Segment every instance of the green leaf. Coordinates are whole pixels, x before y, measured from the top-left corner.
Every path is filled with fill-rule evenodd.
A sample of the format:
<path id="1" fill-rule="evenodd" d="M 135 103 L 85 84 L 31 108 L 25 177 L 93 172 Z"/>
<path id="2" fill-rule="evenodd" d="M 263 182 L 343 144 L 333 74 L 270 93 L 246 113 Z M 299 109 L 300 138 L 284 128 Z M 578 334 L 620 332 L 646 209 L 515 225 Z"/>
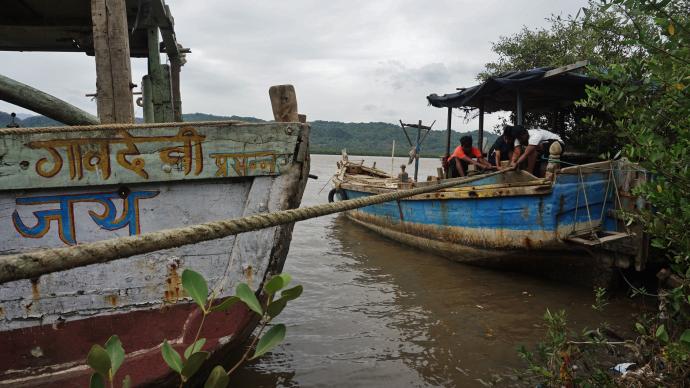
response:
<path id="1" fill-rule="evenodd" d="M 109 356 L 106 350 L 98 344 L 92 346 L 87 356 L 87 364 L 93 369 L 104 377 L 108 377 L 111 367 L 111 361 Z"/>
<path id="2" fill-rule="evenodd" d="M 243 302 L 252 310 L 258 314 L 263 316 L 263 311 L 259 302 L 255 295 L 248 285 L 244 283 L 240 283 L 236 288 L 236 296 Z"/>
<path id="3" fill-rule="evenodd" d="M 105 388 L 105 380 L 103 376 L 99 373 L 93 373 L 91 376 L 89 384 L 89 388 Z"/>
<path id="4" fill-rule="evenodd" d="M 661 341 L 666 344 L 669 340 L 669 337 L 664 325 L 662 324 L 657 328 L 655 336 Z"/>
<path id="5" fill-rule="evenodd" d="M 205 343 L 206 342 L 206 338 L 201 338 L 185 349 L 184 355 L 185 359 L 189 359 L 190 356 L 195 353 L 200 351 Z"/>
<path id="6" fill-rule="evenodd" d="M 181 374 L 187 379 L 197 372 L 205 360 L 207 360 L 210 354 L 209 352 L 196 352 L 191 355 L 186 361 L 182 369 Z"/>
<path id="7" fill-rule="evenodd" d="M 646 329 L 645 328 L 641 323 L 637 322 L 636 321 L 635 326 L 636 330 L 641 334 L 644 335 L 646 333 Z"/>
<path id="8" fill-rule="evenodd" d="M 289 284 L 292 278 L 289 274 L 284 273 L 275 276 L 268 282 L 265 284 L 264 289 L 268 294 L 273 294 L 282 289 Z"/>
<path id="9" fill-rule="evenodd" d="M 680 337 L 679 341 L 682 343 L 685 343 L 686 345 L 690 345 L 690 329 L 686 329 Z"/>
<path id="10" fill-rule="evenodd" d="M 117 371 L 123 363 L 125 356 L 125 352 L 123 348 L 120 340 L 117 335 L 114 335 L 109 338 L 105 344 L 106 353 L 107 352 L 111 362 L 111 377 L 115 375 Z"/>
<path id="11" fill-rule="evenodd" d="M 298 285 L 294 287 L 283 291 L 282 290 L 281 297 L 282 298 L 286 298 L 287 301 L 293 300 L 298 298 L 303 292 L 303 287 L 302 285 Z"/>
<path id="12" fill-rule="evenodd" d="M 205 308 L 208 296 L 208 287 L 206 281 L 201 274 L 185 268 L 182 275 L 182 285 L 184 289 L 197 304 L 205 311 Z"/>
<path id="13" fill-rule="evenodd" d="M 287 299 L 283 297 L 270 303 L 267 308 L 266 311 L 269 317 L 272 319 L 279 315 L 286 306 L 288 299 Z"/>
<path id="14" fill-rule="evenodd" d="M 204 388 L 226 388 L 229 383 L 229 377 L 221 365 L 217 365 L 211 372 L 209 376 L 204 385 Z"/>
<path id="15" fill-rule="evenodd" d="M 131 381 L 131 377 L 128 375 L 126 375 L 122 382 L 122 388 L 130 388 L 132 383 Z"/>
<path id="16" fill-rule="evenodd" d="M 222 311 L 226 311 L 232 306 L 236 303 L 240 301 L 240 299 L 234 296 L 230 296 L 230 297 L 224 299 L 221 303 L 217 305 L 212 307 L 209 311 L 213 312 Z"/>
<path id="17" fill-rule="evenodd" d="M 254 354 L 250 359 L 251 360 L 259 357 L 269 351 L 277 345 L 284 339 L 286 332 L 286 328 L 284 324 L 279 324 L 274 326 L 267 332 L 262 336 L 257 345 Z"/>
<path id="18" fill-rule="evenodd" d="M 178 352 L 169 344 L 167 340 L 165 340 L 162 347 L 161 352 L 162 352 L 162 356 L 166 363 L 170 368 L 178 373 L 181 373 L 183 365 L 181 358 Z"/>

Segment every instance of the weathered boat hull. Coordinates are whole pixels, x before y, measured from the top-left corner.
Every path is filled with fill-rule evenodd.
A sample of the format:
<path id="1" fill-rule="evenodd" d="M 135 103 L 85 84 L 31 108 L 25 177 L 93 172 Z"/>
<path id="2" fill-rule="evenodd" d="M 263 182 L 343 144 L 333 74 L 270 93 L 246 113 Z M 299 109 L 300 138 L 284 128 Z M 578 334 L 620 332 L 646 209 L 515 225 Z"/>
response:
<path id="1" fill-rule="evenodd" d="M 127 355 L 118 376 L 130 375 L 136 385 L 154 384 L 169 378 L 170 372 L 160 356 L 160 345 L 165 338 L 181 351 L 192 342 L 200 323 L 200 314 L 182 290 L 180 277 L 184 269 L 192 269 L 202 274 L 219 300 L 231 295 L 239 282 L 248 283 L 252 289 L 259 290 L 265 279 L 281 271 L 288 251 L 293 225 L 284 225 L 181 247 L 44 275 L 37 279 L 13 281 L 0 286 L 0 386 L 86 386 L 91 372 L 84 360 L 92 344 L 102 344 L 112 335 L 119 335 Z M 0 192 L 0 251 L 6 254 L 32 249 L 63 246 L 266 212 L 298 207 L 308 177 L 308 126 L 293 123 L 274 125 L 243 127 L 236 123 L 225 127 L 226 138 L 232 140 L 227 158 L 235 158 L 235 165 L 217 162 L 220 142 L 204 144 L 195 162 L 203 165 L 196 177 L 184 155 L 169 158 L 180 164 L 161 167 L 167 176 L 140 184 L 141 176 L 113 169 L 109 175 L 93 176 L 94 170 L 85 170 L 91 185 L 81 185 L 65 164 L 63 179 L 75 179 L 77 185 L 69 187 L 14 189 Z M 214 362 L 239 345 L 252 331 L 257 322 L 257 316 L 238 304 L 227 313 L 214 313 L 206 319 L 201 336 L 207 339 L 204 349 L 212 352 Z M 149 157 L 146 164 L 149 178 L 153 177 L 155 159 Z M 200 128 L 197 133 L 209 136 L 215 129 Z M 38 171 L 40 158 L 35 157 L 30 167 Z M 167 152 L 159 146 L 150 148 L 152 154 Z M 70 160 L 67 151 L 60 150 L 61 159 Z M 35 179 L 28 177 L 24 185 L 31 186 Z M 5 158 L 9 165 L 22 159 Z M 138 152 L 148 156 L 141 145 Z M 252 150 L 263 145 L 268 150 Z"/>
<path id="2" fill-rule="evenodd" d="M 384 236 L 415 247 L 437 253 L 462 263 L 507 268 L 512 264 L 519 266 L 531 261 L 581 256 L 576 247 L 566 241 L 567 237 L 583 230 L 592 230 L 612 223 L 607 211 L 612 207 L 613 188 L 609 179 L 609 169 L 586 170 L 583 174 L 565 173 L 559 175 L 554 183 L 521 174 L 511 172 L 501 176 L 483 179 L 459 187 L 346 212 L 348 218 Z M 345 174 L 335 178 L 339 199 L 353 199 L 397 189 L 358 184 Z"/>

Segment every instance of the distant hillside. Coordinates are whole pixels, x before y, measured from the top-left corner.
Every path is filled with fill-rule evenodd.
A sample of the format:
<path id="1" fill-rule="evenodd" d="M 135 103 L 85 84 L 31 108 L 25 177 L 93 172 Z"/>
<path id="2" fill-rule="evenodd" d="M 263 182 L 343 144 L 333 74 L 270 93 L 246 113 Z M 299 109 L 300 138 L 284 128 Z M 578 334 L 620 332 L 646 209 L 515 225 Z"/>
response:
<path id="1" fill-rule="evenodd" d="M 349 123 L 317 120 L 310 123 L 312 128 L 311 135 L 311 152 L 322 154 L 339 154 L 344 147 L 349 154 L 364 155 L 390 155 L 393 139 L 396 142 L 396 156 L 405 156 L 409 152 L 410 147 L 399 125 L 381 122 L 359 123 Z M 433 130 L 427 137 L 422 145 L 421 156 L 432 157 L 437 157 L 445 154 L 446 140 L 446 132 L 441 130 Z M 251 122 L 266 122 L 253 117 L 229 116 L 220 116 L 202 113 L 183 114 L 183 120 L 188 122 L 233 120 Z M 62 124 L 43 116 L 33 116 L 23 119 L 16 118 L 16 122 L 23 127 L 56 126 Z M 459 143 L 459 138 L 463 135 L 470 134 L 477 142 L 477 131 L 462 133 L 453 131 L 451 139 L 453 150 Z M 0 112 L 0 127 L 5 127 L 10 120 L 10 115 L 4 112 Z M 490 144 L 495 140 L 496 135 L 485 131 L 485 136 Z M 416 138 L 416 131 L 407 130 L 413 142 Z"/>
<path id="2" fill-rule="evenodd" d="M 395 140 L 397 156 L 406 156 L 411 148 L 400 126 L 395 124 L 379 122 L 369 123 L 348 123 L 329 121 L 316 121 L 310 122 L 312 127 L 311 146 L 312 152 L 332 154 L 339 153 L 344 147 L 349 154 L 364 155 L 391 155 L 392 141 Z M 422 144 L 421 156 L 435 157 L 444 155 L 446 146 L 446 131 L 438 130 L 432 130 Z M 470 134 L 474 139 L 476 146 L 477 136 L 477 131 L 466 133 L 453 131 L 451 137 L 451 152 L 459 143 L 459 137 Z M 413 143 L 416 139 L 416 129 L 408 130 L 408 134 Z M 485 132 L 485 136 L 491 144 L 497 135 Z"/>

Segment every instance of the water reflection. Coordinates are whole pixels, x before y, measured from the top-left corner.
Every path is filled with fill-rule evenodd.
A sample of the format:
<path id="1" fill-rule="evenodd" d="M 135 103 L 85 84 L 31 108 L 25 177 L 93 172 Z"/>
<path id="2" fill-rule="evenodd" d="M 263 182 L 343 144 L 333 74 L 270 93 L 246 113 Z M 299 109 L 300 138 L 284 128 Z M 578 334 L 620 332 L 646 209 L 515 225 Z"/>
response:
<path id="1" fill-rule="evenodd" d="M 567 309 L 570 321 L 578 328 L 592 327 L 604 319 L 616 330 L 625 332 L 629 325 L 631 306 L 625 301 L 613 304 L 602 314 L 591 310 L 592 291 L 519 274 L 500 272 L 461 265 L 431 254 L 395 243 L 349 221 L 343 215 L 325 217 L 300 223 L 296 227 L 285 271 L 306 288 L 303 296 L 290 304 L 279 320 L 288 326 L 286 342 L 270 355 L 243 367 L 232 379 L 237 385 L 262 387 L 327 386 L 367 387 L 372 386 L 477 386 L 476 380 L 521 364 L 515 354 L 517 345 L 536 343 L 544 333 L 540 318 L 546 309 Z M 328 188 L 317 194 L 330 177 L 338 156 L 312 156 L 312 172 L 320 177 L 308 184 L 303 205 L 324 203 Z M 372 158 L 381 166 L 390 158 Z M 436 161 L 426 162 L 429 170 L 435 167 Z"/>

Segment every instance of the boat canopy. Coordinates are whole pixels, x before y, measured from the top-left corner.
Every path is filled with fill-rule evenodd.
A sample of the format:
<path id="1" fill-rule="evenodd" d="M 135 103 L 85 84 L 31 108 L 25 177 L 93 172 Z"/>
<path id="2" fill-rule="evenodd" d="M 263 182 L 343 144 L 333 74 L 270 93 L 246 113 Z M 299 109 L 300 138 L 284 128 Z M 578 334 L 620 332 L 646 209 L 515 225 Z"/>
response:
<path id="1" fill-rule="evenodd" d="M 509 71 L 488 79 L 484 83 L 467 88 L 462 88 L 457 92 L 440 96 L 436 94 L 427 95 L 427 100 L 432 106 L 442 108 L 482 108 L 485 113 L 500 111 L 513 111 L 516 107 L 516 94 L 521 93 L 522 104 L 524 111 L 553 111 L 569 107 L 576 101 L 586 96 L 585 89 L 586 85 L 592 85 L 597 83 L 596 79 L 580 74 L 564 71 L 554 72 L 554 67 L 542 67 L 524 71 Z"/>
<path id="2" fill-rule="evenodd" d="M 447 121 L 446 154 L 450 156 L 452 111 L 453 108 L 472 109 L 479 109 L 478 145 L 481 149 L 485 149 L 483 132 L 484 128 L 484 114 L 500 111 L 515 111 L 515 124 L 522 125 L 525 111 L 540 112 L 557 112 L 570 107 L 578 100 L 586 97 L 586 86 L 598 84 L 598 79 L 572 72 L 588 65 L 588 61 L 584 60 L 572 64 L 556 68 L 550 67 L 542 67 L 524 71 L 509 71 L 489 78 L 484 83 L 467 88 L 459 88 L 457 92 L 440 96 L 436 94 L 432 94 L 426 97 L 430 105 L 440 108 L 448 108 Z"/>

